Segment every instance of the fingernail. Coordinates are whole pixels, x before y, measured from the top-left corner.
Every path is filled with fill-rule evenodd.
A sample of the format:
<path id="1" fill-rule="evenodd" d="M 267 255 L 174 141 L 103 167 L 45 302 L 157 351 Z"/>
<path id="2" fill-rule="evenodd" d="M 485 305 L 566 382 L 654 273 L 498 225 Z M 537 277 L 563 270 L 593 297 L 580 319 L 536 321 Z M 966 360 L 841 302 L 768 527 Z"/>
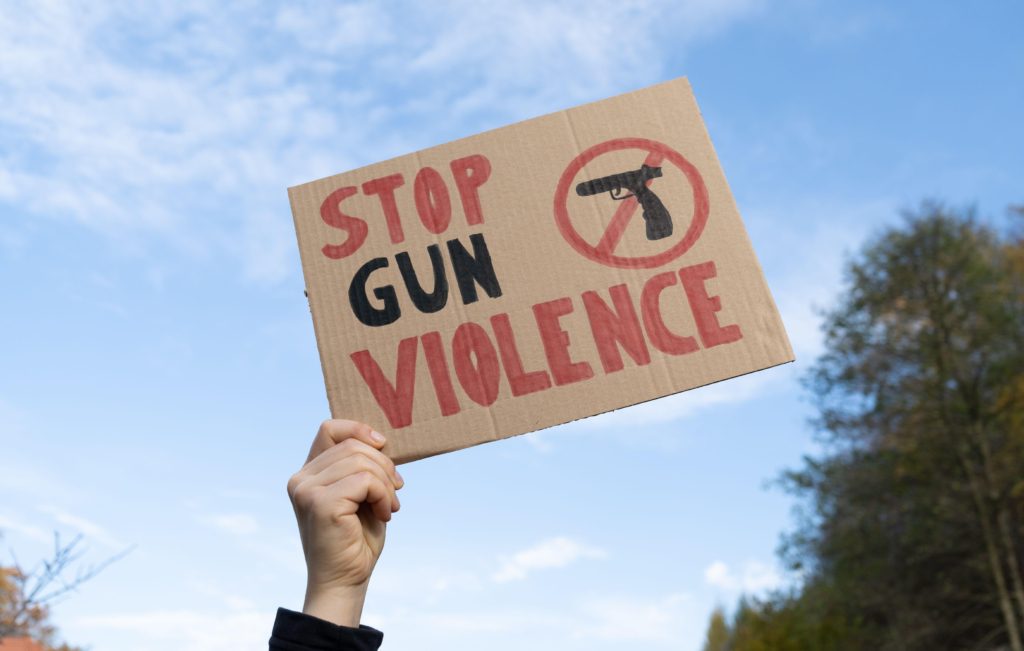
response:
<path id="1" fill-rule="evenodd" d="M 375 442 L 380 443 L 384 443 L 386 440 L 384 436 L 380 433 L 372 429 L 371 433 L 371 437 Z"/>
<path id="2" fill-rule="evenodd" d="M 405 482 L 404 479 L 397 469 L 395 471 L 395 476 L 398 481 L 400 485 L 404 485 Z"/>

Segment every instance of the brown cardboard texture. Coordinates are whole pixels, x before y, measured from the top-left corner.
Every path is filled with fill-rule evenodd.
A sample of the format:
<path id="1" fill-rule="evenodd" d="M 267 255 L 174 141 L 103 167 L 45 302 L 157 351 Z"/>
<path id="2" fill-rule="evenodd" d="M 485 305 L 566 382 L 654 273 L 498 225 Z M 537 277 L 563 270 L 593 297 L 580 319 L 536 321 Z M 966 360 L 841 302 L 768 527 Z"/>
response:
<path id="1" fill-rule="evenodd" d="M 332 416 L 364 421 L 388 436 L 385 452 L 400 463 L 532 431 L 652 399 L 794 360 L 791 347 L 686 80 L 678 80 L 530 120 L 289 189 L 307 289 Z"/>

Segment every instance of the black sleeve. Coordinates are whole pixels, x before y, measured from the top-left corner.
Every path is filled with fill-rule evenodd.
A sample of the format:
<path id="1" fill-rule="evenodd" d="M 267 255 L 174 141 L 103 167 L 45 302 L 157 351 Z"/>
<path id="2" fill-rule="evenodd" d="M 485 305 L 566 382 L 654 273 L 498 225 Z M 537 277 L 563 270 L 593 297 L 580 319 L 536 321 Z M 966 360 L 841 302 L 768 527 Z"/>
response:
<path id="1" fill-rule="evenodd" d="M 312 616 L 279 607 L 269 643 L 269 651 L 375 651 L 381 646 L 383 633 L 366 625 L 355 628 L 340 626 Z"/>

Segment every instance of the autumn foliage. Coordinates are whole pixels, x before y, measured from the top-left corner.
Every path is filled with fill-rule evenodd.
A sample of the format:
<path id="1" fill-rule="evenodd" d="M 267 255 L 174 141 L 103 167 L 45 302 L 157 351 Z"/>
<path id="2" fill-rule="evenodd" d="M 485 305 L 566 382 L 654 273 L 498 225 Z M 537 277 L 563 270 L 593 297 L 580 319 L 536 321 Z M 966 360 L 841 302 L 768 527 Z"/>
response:
<path id="1" fill-rule="evenodd" d="M 792 592 L 741 602 L 730 624 L 729 651 L 873 650 L 934 651 L 961 649 L 1024 651 L 1024 238 L 983 225 L 971 213 L 928 203 L 898 226 L 879 235 L 848 265 L 846 290 L 825 317 L 825 350 L 807 378 L 807 387 L 816 404 L 823 455 L 805 458 L 802 468 L 785 474 L 784 485 L 805 500 L 801 524 L 784 540 L 783 557 L 801 580 Z"/>

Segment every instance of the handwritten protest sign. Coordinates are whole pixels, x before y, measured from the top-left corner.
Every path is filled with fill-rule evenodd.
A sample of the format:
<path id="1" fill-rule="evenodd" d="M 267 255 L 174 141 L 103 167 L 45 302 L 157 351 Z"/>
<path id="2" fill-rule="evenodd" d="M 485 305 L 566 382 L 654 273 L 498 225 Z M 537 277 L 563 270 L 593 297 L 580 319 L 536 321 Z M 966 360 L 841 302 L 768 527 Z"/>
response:
<path id="1" fill-rule="evenodd" d="M 289 189 L 310 304 L 332 415 L 366 422 L 388 435 L 387 453 L 399 463 L 535 430 L 686 390 L 793 360 L 791 347 L 685 78 L 631 93 L 562 111 Z"/>

